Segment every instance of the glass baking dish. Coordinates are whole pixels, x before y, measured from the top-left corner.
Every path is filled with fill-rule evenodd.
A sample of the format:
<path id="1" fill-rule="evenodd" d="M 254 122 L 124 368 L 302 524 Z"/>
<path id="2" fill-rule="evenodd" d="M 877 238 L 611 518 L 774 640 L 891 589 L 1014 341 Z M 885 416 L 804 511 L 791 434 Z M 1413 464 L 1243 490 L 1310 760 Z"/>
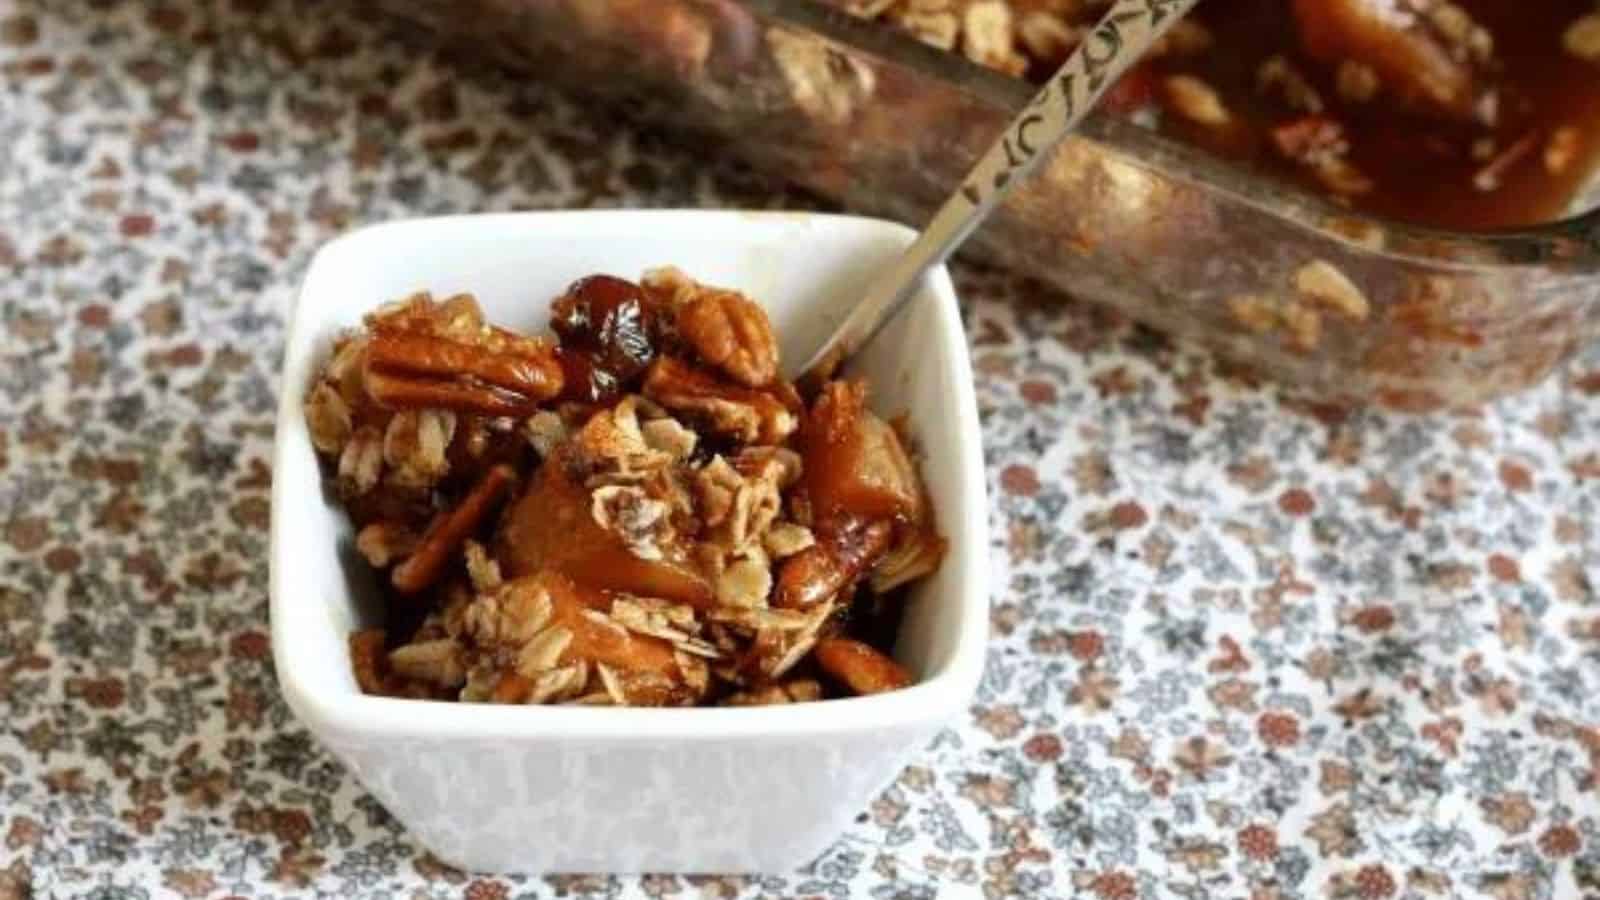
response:
<path id="1" fill-rule="evenodd" d="M 1474 405 L 1533 385 L 1600 334 L 1600 178 L 1594 179 L 1565 221 L 1505 232 L 1457 233 L 1400 225 L 1350 211 L 1298 188 L 1257 175 L 1123 120 L 1098 115 L 975 236 L 975 254 L 1109 306 L 1147 324 L 1203 343 L 1321 403 L 1377 405 L 1415 411 Z M 377 4 L 478 55 L 485 55 L 617 109 L 619 115 L 672 129 L 777 173 L 852 210 L 921 225 L 1011 115 L 1031 98 L 1032 87 L 810 0 L 376 0 Z"/>

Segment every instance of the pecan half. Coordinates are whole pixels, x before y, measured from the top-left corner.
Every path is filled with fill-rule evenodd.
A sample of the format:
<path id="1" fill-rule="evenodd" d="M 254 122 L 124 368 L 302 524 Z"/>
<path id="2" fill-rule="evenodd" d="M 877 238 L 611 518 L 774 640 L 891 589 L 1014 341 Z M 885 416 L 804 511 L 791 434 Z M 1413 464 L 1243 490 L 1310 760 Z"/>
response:
<path id="1" fill-rule="evenodd" d="M 365 349 L 361 374 L 369 397 L 380 406 L 392 409 L 432 408 L 492 416 L 528 417 L 561 392 L 564 373 L 554 345 L 547 340 L 527 337 L 484 324 L 474 300 L 464 296 L 436 304 L 424 295 L 408 299 L 367 319 L 372 335 Z"/>
<path id="2" fill-rule="evenodd" d="M 560 390 L 561 369 L 555 361 L 552 345 L 539 341 L 517 341 L 518 352 L 486 352 L 482 346 L 426 335 L 387 332 L 376 335 L 368 349 L 368 369 L 432 377 L 447 380 L 475 379 L 480 383 L 500 387 L 511 393 L 542 400 L 555 396 Z"/>
<path id="3" fill-rule="evenodd" d="M 740 293 L 701 285 L 690 299 L 677 308 L 676 322 L 679 333 L 692 347 L 701 359 L 746 387 L 759 388 L 766 386 L 777 377 L 779 356 L 777 344 L 770 321 L 761 307 Z"/>

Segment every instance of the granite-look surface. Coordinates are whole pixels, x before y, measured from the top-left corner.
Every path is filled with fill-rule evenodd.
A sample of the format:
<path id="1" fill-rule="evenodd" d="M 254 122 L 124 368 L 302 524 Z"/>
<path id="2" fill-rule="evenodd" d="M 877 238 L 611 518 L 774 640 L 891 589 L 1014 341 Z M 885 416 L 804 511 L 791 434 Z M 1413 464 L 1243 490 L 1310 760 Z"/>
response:
<path id="1" fill-rule="evenodd" d="M 1574 897 L 1600 889 L 1600 351 L 1539 390 L 1472 415 L 1419 419 L 1310 409 L 1227 375 L 1209 358 L 1002 276 L 961 267 L 994 495 L 993 650 L 971 715 L 932 744 L 813 866 L 773 878 L 474 878 L 432 861 L 290 718 L 275 693 L 266 628 L 267 465 L 283 312 L 312 250 L 343 228 L 392 217 L 488 209 L 620 205 L 800 206 L 806 199 L 612 123 L 543 92 L 401 42 L 389 26 L 330 3 L 10 0 L 0 17 L 0 898 L 293 897 L 1024 897 Z"/>

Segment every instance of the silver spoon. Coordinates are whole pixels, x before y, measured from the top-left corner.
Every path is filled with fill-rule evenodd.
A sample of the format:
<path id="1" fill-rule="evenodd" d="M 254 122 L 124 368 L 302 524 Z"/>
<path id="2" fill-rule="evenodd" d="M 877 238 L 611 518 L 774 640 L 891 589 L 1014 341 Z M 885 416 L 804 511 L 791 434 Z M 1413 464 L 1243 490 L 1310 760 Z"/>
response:
<path id="1" fill-rule="evenodd" d="M 1117 0 L 1024 110 L 1010 124 L 969 173 L 960 188 L 951 194 L 913 243 L 873 279 L 859 303 L 807 362 L 796 382 L 814 386 L 828 379 L 847 358 L 871 341 L 914 293 L 925 270 L 944 261 L 1013 189 L 1076 127 L 1104 93 L 1150 46 L 1195 5 L 1199 0 Z"/>

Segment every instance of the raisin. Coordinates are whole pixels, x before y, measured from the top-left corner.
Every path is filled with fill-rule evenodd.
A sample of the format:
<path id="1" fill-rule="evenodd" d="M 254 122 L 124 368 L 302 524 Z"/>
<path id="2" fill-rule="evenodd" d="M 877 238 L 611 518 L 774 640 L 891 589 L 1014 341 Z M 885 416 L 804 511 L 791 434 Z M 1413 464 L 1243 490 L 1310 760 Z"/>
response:
<path id="1" fill-rule="evenodd" d="M 595 275 L 578 280 L 552 305 L 552 328 L 562 337 L 564 374 L 569 378 L 568 398 L 599 401 L 616 395 L 634 383 L 657 356 L 663 325 L 658 303 L 633 282 L 607 275 Z"/>

